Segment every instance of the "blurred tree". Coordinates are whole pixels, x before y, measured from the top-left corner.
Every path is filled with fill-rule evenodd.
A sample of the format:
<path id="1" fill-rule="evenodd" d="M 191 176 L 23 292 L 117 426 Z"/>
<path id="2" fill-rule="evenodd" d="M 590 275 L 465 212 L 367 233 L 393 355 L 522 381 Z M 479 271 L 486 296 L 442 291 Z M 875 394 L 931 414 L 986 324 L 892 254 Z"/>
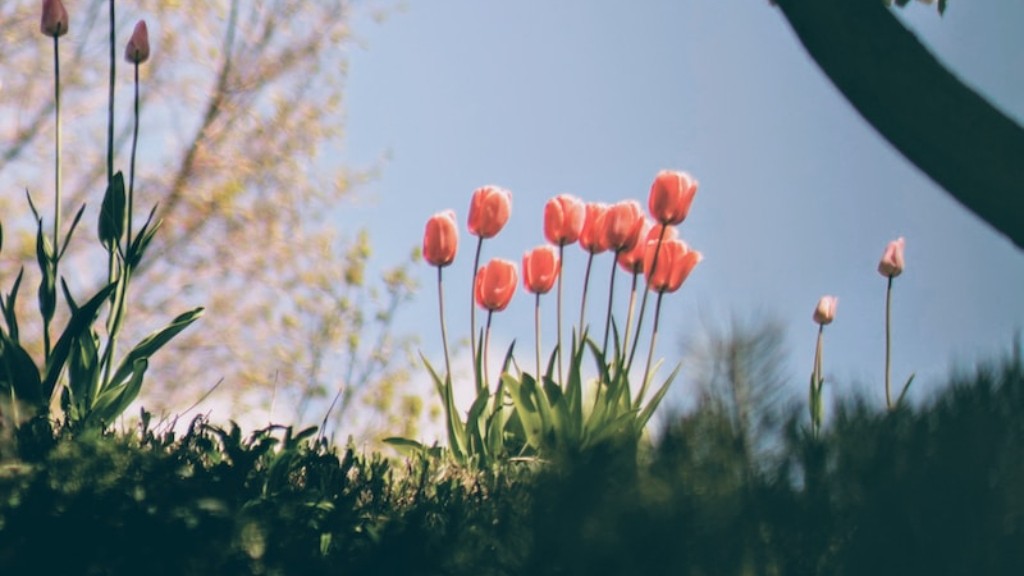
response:
<path id="1" fill-rule="evenodd" d="M 142 108 L 135 218 L 139 221 L 153 204 L 164 221 L 130 295 L 127 339 L 134 342 L 156 327 L 169 310 L 206 305 L 207 317 L 173 343 L 176 351 L 154 365 L 143 398 L 149 409 L 180 410 L 222 380 L 215 397 L 233 404 L 233 418 L 276 397 L 275 419 L 287 416 L 290 408 L 318 423 L 324 412 L 309 412 L 321 398 L 324 409 L 337 389 L 343 393 L 332 414 L 339 420 L 362 398 L 383 412 L 395 401 L 396 385 L 406 378 L 408 343 L 391 332 L 393 314 L 415 288 L 402 265 L 383 271 L 379 280 L 370 280 L 370 238 L 358 229 L 339 232 L 333 222 L 356 183 L 372 175 L 372 169 L 354 173 L 318 153 L 341 142 L 346 53 L 351 46 L 349 1 L 144 0 L 117 5 L 115 170 L 126 169 L 131 130 L 131 67 L 122 61 L 122 51 L 136 19 L 148 20 L 154 57 L 142 68 Z M 39 31 L 39 2 L 19 0 L 0 4 L 0 58 L 5 70 L 0 96 L 0 184 L 5 190 L 0 205 L 9 234 L 1 273 L 8 281 L 20 262 L 32 257 L 31 219 L 10 216 L 27 213 L 22 192 L 27 189 L 40 206 L 52 201 L 50 175 L 53 123 L 52 51 Z M 65 213 L 89 203 L 81 236 L 92 235 L 105 183 L 109 62 L 109 0 L 85 0 L 69 5 L 70 29 L 62 55 L 62 102 L 65 113 Z M 63 271 L 76 294 L 105 280 L 105 260 L 87 249 L 79 251 Z"/>

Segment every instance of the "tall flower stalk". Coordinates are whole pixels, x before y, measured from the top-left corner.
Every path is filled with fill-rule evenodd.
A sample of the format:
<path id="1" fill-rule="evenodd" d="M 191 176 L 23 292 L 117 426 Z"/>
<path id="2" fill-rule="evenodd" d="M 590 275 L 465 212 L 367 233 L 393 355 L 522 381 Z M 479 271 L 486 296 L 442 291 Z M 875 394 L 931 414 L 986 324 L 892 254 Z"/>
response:
<path id="1" fill-rule="evenodd" d="M 823 367 L 823 334 L 824 326 L 831 323 L 834 319 L 838 300 L 833 296 L 824 296 L 819 300 L 813 315 L 814 322 L 818 324 L 818 332 L 814 360 L 810 382 L 809 395 L 809 408 L 812 434 L 816 439 L 819 435 L 823 420 L 823 400 L 822 391 L 824 380 Z"/>
<path id="2" fill-rule="evenodd" d="M 471 200 L 467 225 L 471 234 L 476 235 L 478 239 L 474 261 L 472 286 L 476 287 L 478 280 L 479 264 L 481 255 L 483 240 L 495 236 L 503 229 L 511 214 L 511 192 L 496 186 L 483 186 L 474 191 Z M 476 303 L 475 298 L 471 296 L 471 347 L 474 360 L 473 364 L 478 391 L 484 386 L 476 361 L 479 351 L 476 333 Z"/>
<path id="3" fill-rule="evenodd" d="M 878 271 L 882 276 L 887 278 L 886 305 L 885 310 L 885 370 L 884 374 L 886 407 L 890 410 L 895 408 L 892 398 L 891 389 L 891 306 L 893 279 L 902 273 L 904 266 L 904 251 L 905 239 L 901 237 L 888 244 L 878 265 Z M 899 398 L 902 399 L 910 383 L 909 380 Z"/>

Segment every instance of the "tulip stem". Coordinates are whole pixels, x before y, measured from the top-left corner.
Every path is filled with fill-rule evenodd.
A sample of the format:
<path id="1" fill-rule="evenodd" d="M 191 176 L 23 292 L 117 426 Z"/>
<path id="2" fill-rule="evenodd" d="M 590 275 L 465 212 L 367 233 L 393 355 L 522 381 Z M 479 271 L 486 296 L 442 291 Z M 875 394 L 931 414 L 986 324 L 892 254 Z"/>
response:
<path id="1" fill-rule="evenodd" d="M 113 169 L 114 155 L 113 151 L 114 129 L 115 103 L 116 59 L 116 37 L 115 0 L 110 0 L 109 4 L 110 36 L 110 60 L 109 83 L 108 125 L 107 160 L 107 181 L 109 185 L 113 178 Z"/>
<path id="2" fill-rule="evenodd" d="M 629 349 L 630 329 L 635 310 L 638 281 L 639 272 L 635 271 L 632 276 L 631 290 L 625 327 L 625 332 L 623 340 L 623 344 L 622 353 L 625 354 L 626 349 Z"/>
<path id="3" fill-rule="evenodd" d="M 55 33 L 53 37 L 54 47 L 54 79 L 55 101 L 55 196 L 54 209 L 53 250 L 52 262 L 54 279 L 58 277 L 58 266 L 61 253 L 60 237 L 61 219 L 62 187 L 61 167 L 62 163 L 61 145 L 62 133 L 59 52 L 59 34 Z M 49 358 L 51 349 L 50 326 L 50 319 L 44 317 L 44 357 Z"/>
<path id="4" fill-rule="evenodd" d="M 539 384 L 542 382 L 541 363 L 541 326 L 540 303 L 540 295 L 538 292 L 535 296 L 535 341 L 536 363 L 536 380 Z M 561 366 L 559 366 L 560 373 L 558 378 L 561 378 Z M 560 348 L 559 350 L 559 359 L 561 359 Z"/>
<path id="5" fill-rule="evenodd" d="M 822 373 L 823 337 L 823 324 L 819 324 L 819 328 L 811 380 L 810 399 L 809 398 L 811 417 L 812 431 L 812 435 L 815 439 L 819 436 L 821 424 L 821 394 L 823 379 Z"/>
<path id="6" fill-rule="evenodd" d="M 639 340 L 640 332 L 645 314 L 648 298 L 650 290 L 645 289 L 641 302 L 640 310 L 637 321 L 637 325 L 634 340 L 626 366 L 627 374 L 633 362 Z M 661 224 L 661 230 L 652 260 L 651 269 L 646 272 L 648 278 L 653 277 L 657 265 L 661 247 L 667 230 L 667 226 Z"/>
<path id="7" fill-rule="evenodd" d="M 562 269 L 563 265 L 564 243 L 559 243 L 558 279 L 557 308 L 557 346 L 558 368 L 558 381 L 560 385 L 564 380 L 563 361 L 562 322 L 562 299 L 563 287 L 562 289 L 563 278 Z M 537 318 L 538 332 L 538 336 L 537 340 L 538 344 L 538 381 L 540 381 L 539 354 L 539 293 L 538 296 L 538 314 Z"/>
<path id="8" fill-rule="evenodd" d="M 660 310 L 664 291 L 659 291 L 656 302 L 652 334 L 650 342 L 649 352 L 643 378 L 641 382 L 641 387 L 636 399 L 636 406 L 640 406 L 643 400 L 648 384 L 652 360 L 654 353 L 659 324 Z"/>
<path id="9" fill-rule="evenodd" d="M 472 282 L 470 294 L 471 306 L 471 350 L 473 358 L 474 376 L 478 390 L 480 389 L 482 380 L 477 363 L 478 353 L 476 327 L 476 302 L 475 297 L 477 277 L 479 270 L 479 264 L 482 248 L 483 238 L 481 235 L 478 239 L 475 255 L 473 270 Z"/>
<path id="10" fill-rule="evenodd" d="M 483 378 L 483 390 L 489 390 L 489 342 L 491 329 L 491 325 L 493 314 L 493 310 L 488 310 L 482 354 L 483 352 L 483 369 L 484 373 Z"/>
<path id="11" fill-rule="evenodd" d="M 885 336 L 885 393 L 887 409 L 892 410 L 890 373 L 891 367 L 891 297 L 893 281 L 893 276 L 889 275 L 888 280 L 886 299 Z"/>
<path id="12" fill-rule="evenodd" d="M 583 337 L 586 303 L 589 282 L 594 256 L 594 252 L 589 252 L 589 254 L 585 271 L 582 296 L 581 301 L 579 325 L 579 335 L 581 346 Z"/>
<path id="13" fill-rule="evenodd" d="M 446 374 L 449 382 L 451 379 L 451 369 L 445 315 L 442 274 L 443 267 L 438 266 L 438 296 L 441 332 L 445 358 Z"/>
<path id="14" fill-rule="evenodd" d="M 611 324 L 615 278 L 617 267 L 617 259 L 622 250 L 615 250 L 610 277 L 610 281 L 608 299 L 604 337 L 602 348 L 602 356 L 607 357 L 607 348 Z"/>
<path id="15" fill-rule="evenodd" d="M 132 243 L 132 226 L 133 204 L 135 171 L 137 147 L 140 119 L 140 99 L 139 64 L 135 62 L 134 69 L 134 119 L 133 136 L 130 160 L 129 182 L 127 202 L 127 207 L 125 223 L 126 237 L 126 253 L 130 250 Z"/>

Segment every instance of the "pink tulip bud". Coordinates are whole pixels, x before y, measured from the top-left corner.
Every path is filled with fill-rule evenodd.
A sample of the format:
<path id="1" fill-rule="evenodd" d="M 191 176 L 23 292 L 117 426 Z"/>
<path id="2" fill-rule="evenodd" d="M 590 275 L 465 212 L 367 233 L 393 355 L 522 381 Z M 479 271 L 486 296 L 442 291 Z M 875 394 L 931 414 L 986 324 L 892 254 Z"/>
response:
<path id="1" fill-rule="evenodd" d="M 522 266 L 524 286 L 530 292 L 536 294 L 544 294 L 550 291 L 554 285 L 559 273 L 558 251 L 552 245 L 541 245 L 524 254 Z"/>
<path id="2" fill-rule="evenodd" d="M 132 35 L 126 47 L 125 58 L 129 63 L 140 64 L 148 60 L 150 53 L 150 48 L 148 36 L 148 30 L 145 20 L 140 20 L 136 25 Z"/>
<path id="3" fill-rule="evenodd" d="M 583 249 L 592 254 L 598 254 L 607 250 L 608 246 L 604 242 L 603 226 L 602 221 L 605 214 L 609 208 L 608 204 L 597 202 L 586 203 L 585 210 L 584 224 L 579 237 L 579 244 Z"/>
<path id="4" fill-rule="evenodd" d="M 575 243 L 579 238 L 585 221 L 585 206 L 582 200 L 569 194 L 562 194 L 551 199 L 546 203 L 544 213 L 544 233 L 547 240 L 557 246 Z"/>
<path id="5" fill-rule="evenodd" d="M 838 300 L 835 296 L 825 296 L 821 297 L 814 312 L 813 317 L 814 322 L 821 325 L 826 325 L 831 323 L 834 319 Z"/>
<path id="6" fill-rule="evenodd" d="M 44 0 L 43 5 L 41 23 L 41 32 L 45 35 L 50 36 L 54 38 L 65 35 L 68 31 L 68 25 L 69 19 L 67 11 L 60 0 Z"/>
<path id="7" fill-rule="evenodd" d="M 657 174 L 650 190 L 649 201 L 649 210 L 652 217 L 657 221 L 663 224 L 677 225 L 684 221 L 687 216 L 694 198 L 697 191 L 698 182 L 685 172 L 663 170 Z"/>
<path id="8" fill-rule="evenodd" d="M 888 244 L 878 266 L 879 273 L 887 277 L 893 278 L 899 276 L 902 272 L 904 268 L 904 252 L 905 240 L 902 236 Z"/>
<path id="9" fill-rule="evenodd" d="M 508 221 L 511 211 L 511 193 L 507 190 L 494 186 L 484 186 L 474 191 L 471 201 L 468 219 L 468 228 L 471 233 L 482 238 L 490 238 L 498 234 Z"/>
<path id="10" fill-rule="evenodd" d="M 433 266 L 442 267 L 447 266 L 453 262 L 457 252 L 458 244 L 458 230 L 454 211 L 448 210 L 436 214 L 428 220 L 425 229 L 423 243 L 423 253 L 425 260 Z"/>
<path id="11" fill-rule="evenodd" d="M 517 267 L 514 263 L 503 259 L 495 258 L 478 270 L 474 292 L 477 305 L 489 311 L 503 311 L 510 302 L 515 292 L 518 281 Z"/>
<path id="12" fill-rule="evenodd" d="M 648 285 L 648 289 L 658 292 L 673 292 L 679 289 L 690 273 L 703 258 L 700 252 L 692 250 L 681 240 L 673 239 L 662 243 L 659 250 L 657 240 L 648 241 L 645 256 L 644 267 Z M 655 254 L 657 252 L 657 265 L 653 266 Z"/>

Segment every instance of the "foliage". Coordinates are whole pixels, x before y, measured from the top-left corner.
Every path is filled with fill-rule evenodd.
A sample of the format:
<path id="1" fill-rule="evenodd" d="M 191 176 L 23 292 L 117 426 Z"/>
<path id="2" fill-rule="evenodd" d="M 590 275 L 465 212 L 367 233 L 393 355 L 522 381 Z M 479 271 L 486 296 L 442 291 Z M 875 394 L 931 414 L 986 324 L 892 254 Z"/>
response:
<path id="1" fill-rule="evenodd" d="M 0 572 L 63 574 L 510 574 L 563 575 L 605 573 L 642 574 L 1017 574 L 1024 570 L 1024 370 L 1018 358 L 960 379 L 926 406 L 880 410 L 856 401 L 839 404 L 829 426 L 813 437 L 797 411 L 777 428 L 778 448 L 754 453 L 743 448 L 742 430 L 727 406 L 706 396 L 695 411 L 670 419 L 650 448 L 636 452 L 636 443 L 609 441 L 573 455 L 563 454 L 544 467 L 513 462 L 491 469 L 465 469 L 442 459 L 418 458 L 397 462 L 358 453 L 351 447 L 339 451 L 312 437 L 313 431 L 272 426 L 243 437 L 237 427 L 219 428 L 197 419 L 183 436 L 153 430 L 144 415 L 140 429 L 128 433 L 64 437 L 34 445 L 30 434 L 0 442 Z"/>

